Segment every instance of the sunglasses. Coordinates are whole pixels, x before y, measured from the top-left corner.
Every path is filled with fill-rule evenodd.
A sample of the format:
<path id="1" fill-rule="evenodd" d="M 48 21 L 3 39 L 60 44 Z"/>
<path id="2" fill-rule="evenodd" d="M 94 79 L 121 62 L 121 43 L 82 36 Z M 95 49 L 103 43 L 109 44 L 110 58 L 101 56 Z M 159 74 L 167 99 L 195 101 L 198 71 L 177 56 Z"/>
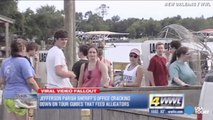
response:
<path id="1" fill-rule="evenodd" d="M 139 56 L 135 54 L 130 54 L 129 57 L 131 58 L 132 57 L 137 58 Z"/>
<path id="2" fill-rule="evenodd" d="M 92 71 L 88 71 L 88 74 L 87 79 L 91 79 L 92 77 Z"/>
<path id="3" fill-rule="evenodd" d="M 67 38 L 60 38 L 61 41 L 67 41 L 69 39 Z"/>

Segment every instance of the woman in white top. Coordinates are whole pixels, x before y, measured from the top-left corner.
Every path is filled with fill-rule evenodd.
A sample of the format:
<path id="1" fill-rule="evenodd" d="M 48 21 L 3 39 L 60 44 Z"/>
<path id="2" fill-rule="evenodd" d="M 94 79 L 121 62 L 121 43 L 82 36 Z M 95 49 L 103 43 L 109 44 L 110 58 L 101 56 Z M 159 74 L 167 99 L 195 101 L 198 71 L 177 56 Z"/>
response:
<path id="1" fill-rule="evenodd" d="M 121 86 L 126 87 L 140 87 L 142 82 L 143 76 L 143 67 L 141 65 L 140 55 L 140 51 L 137 49 L 135 48 L 131 50 L 129 56 L 130 60 L 130 64 L 127 65 L 124 71 L 123 76 L 123 81 Z"/>

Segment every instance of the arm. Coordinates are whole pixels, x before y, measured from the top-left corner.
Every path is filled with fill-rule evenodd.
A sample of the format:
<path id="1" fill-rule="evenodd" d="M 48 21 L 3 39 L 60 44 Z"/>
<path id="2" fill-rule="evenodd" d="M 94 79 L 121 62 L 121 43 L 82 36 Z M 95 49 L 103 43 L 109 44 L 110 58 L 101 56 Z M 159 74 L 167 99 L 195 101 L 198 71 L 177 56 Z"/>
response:
<path id="1" fill-rule="evenodd" d="M 180 86 L 190 86 L 184 82 L 177 77 L 174 77 L 173 80 Z"/>
<path id="2" fill-rule="evenodd" d="M 26 79 L 26 81 L 30 87 L 36 91 L 37 92 L 39 88 L 38 84 L 36 82 L 33 77 L 34 77 L 35 72 L 29 62 L 25 59 L 22 60 L 24 61 L 21 61 L 20 65 L 21 69 L 21 73 L 24 79 L 25 81 Z"/>
<path id="3" fill-rule="evenodd" d="M 136 79 L 134 83 L 128 83 L 124 84 L 124 87 L 141 87 L 142 79 L 143 79 L 143 75 L 144 71 L 143 73 L 143 68 L 144 67 L 140 66 L 137 68 L 136 75 Z"/>
<path id="4" fill-rule="evenodd" d="M 173 64 L 171 64 L 169 68 L 169 74 L 171 79 L 175 81 L 174 82 L 180 86 L 188 86 L 188 84 L 187 84 L 180 79 L 178 75 L 179 74 L 179 70 L 178 67 Z"/>
<path id="5" fill-rule="evenodd" d="M 106 66 L 102 63 L 100 61 L 99 65 L 100 63 L 100 68 L 103 82 L 101 83 L 103 83 L 103 87 L 108 87 L 109 85 L 108 74 Z"/>
<path id="6" fill-rule="evenodd" d="M 110 79 L 110 84 L 113 84 L 114 80 L 114 79 L 113 75 L 114 77 L 113 72 L 112 63 L 110 61 L 110 66 L 108 66 L 108 71 Z"/>
<path id="7" fill-rule="evenodd" d="M 57 75 L 63 78 L 70 78 L 74 79 L 76 77 L 74 73 L 71 71 L 66 71 L 64 70 L 62 65 L 58 65 L 54 67 L 56 68 L 55 69 L 56 75 Z"/>
<path id="8" fill-rule="evenodd" d="M 84 73 L 85 63 L 81 65 L 80 73 L 78 83 L 78 87 L 81 87 L 83 83 L 83 79 Z"/>
<path id="9" fill-rule="evenodd" d="M 39 71 L 38 73 L 39 69 L 39 63 L 38 59 L 39 61 L 39 56 L 37 52 L 34 56 L 34 64 L 35 74 L 35 78 L 39 78 Z"/>
<path id="10" fill-rule="evenodd" d="M 0 78 L 0 89 L 2 89 L 4 84 L 5 84 L 5 79 L 2 75 Z"/>
<path id="11" fill-rule="evenodd" d="M 155 86 L 154 78 L 153 73 L 154 72 L 148 71 L 147 70 L 148 77 L 150 81 L 151 85 L 151 86 Z"/>
<path id="12" fill-rule="evenodd" d="M 31 86 L 30 87 L 36 91 L 37 92 L 39 88 L 38 84 L 36 82 L 33 78 L 34 77 L 30 77 L 27 79 L 27 83 Z"/>
<path id="13" fill-rule="evenodd" d="M 54 56 L 54 61 L 55 71 L 56 75 L 57 75 L 63 78 L 71 78 L 72 79 L 76 77 L 74 73 L 71 71 L 69 71 L 65 70 L 63 66 L 67 65 L 66 64 L 64 54 L 61 52 L 56 53 L 59 54 Z"/>
<path id="14" fill-rule="evenodd" d="M 154 62 L 153 57 L 150 61 L 149 65 L 147 70 L 149 70 L 147 72 L 149 80 L 151 84 L 151 86 L 155 86 L 154 77 L 153 72 L 155 69 L 155 60 Z"/>
<path id="15" fill-rule="evenodd" d="M 4 74 L 3 70 L 3 66 L 2 68 L 4 62 L 5 61 L 3 61 L 0 68 L 0 89 L 4 87 L 3 86 L 5 83 L 5 78 L 3 74 Z"/>

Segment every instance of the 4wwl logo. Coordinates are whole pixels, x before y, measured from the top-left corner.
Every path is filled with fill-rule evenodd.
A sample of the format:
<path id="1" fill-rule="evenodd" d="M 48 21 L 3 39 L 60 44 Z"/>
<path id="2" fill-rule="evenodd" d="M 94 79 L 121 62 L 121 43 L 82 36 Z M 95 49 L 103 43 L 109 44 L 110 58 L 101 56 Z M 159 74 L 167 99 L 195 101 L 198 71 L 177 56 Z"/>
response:
<path id="1" fill-rule="evenodd" d="M 179 108 L 183 109 L 184 105 L 184 98 L 183 94 L 151 94 L 150 97 L 150 106 L 148 107 L 153 108 Z"/>
<path id="2" fill-rule="evenodd" d="M 184 95 L 182 94 L 150 94 L 149 105 L 149 112 L 152 114 L 183 114 L 184 112 Z"/>

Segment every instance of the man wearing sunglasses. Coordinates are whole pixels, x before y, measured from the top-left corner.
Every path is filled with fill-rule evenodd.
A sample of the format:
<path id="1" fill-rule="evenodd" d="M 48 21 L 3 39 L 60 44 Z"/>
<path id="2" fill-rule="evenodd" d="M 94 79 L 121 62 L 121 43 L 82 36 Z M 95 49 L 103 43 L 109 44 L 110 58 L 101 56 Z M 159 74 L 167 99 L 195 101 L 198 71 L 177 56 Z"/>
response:
<path id="1" fill-rule="evenodd" d="M 98 49 L 98 56 L 100 61 L 105 64 L 107 68 L 108 74 L 109 75 L 108 78 L 110 82 L 110 85 L 112 85 L 114 81 L 113 74 L 113 72 L 112 61 L 109 60 L 104 57 L 104 44 L 102 41 L 100 44 L 99 42 Z"/>
<path id="2" fill-rule="evenodd" d="M 151 86 L 167 86 L 168 84 L 168 71 L 166 66 L 167 60 L 163 55 L 164 49 L 164 44 L 160 42 L 159 41 L 156 45 L 156 50 L 157 54 L 151 58 L 148 68 L 148 70 L 150 74 L 150 82 Z"/>

